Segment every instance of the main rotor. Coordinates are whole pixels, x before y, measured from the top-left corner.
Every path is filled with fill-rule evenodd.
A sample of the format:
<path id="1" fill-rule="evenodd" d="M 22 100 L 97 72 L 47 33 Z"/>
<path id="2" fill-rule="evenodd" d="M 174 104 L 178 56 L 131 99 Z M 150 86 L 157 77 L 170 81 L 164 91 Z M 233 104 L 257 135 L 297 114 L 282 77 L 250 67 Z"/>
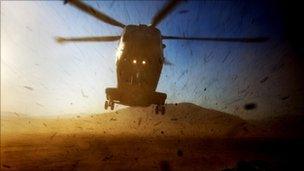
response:
<path id="1" fill-rule="evenodd" d="M 122 23 L 100 11 L 94 8 L 79 0 L 65 0 L 63 4 L 69 4 L 74 7 L 92 16 L 105 23 L 124 29 L 126 25 Z M 193 37 L 175 36 L 171 36 L 161 35 L 162 39 L 177 40 L 186 40 L 209 41 L 213 41 L 232 42 L 255 43 L 263 42 L 269 39 L 265 37 L 241 37 L 237 38 L 219 37 Z M 147 27 L 155 27 L 161 22 L 173 11 L 176 6 L 182 2 L 181 0 L 170 0 L 155 14 L 150 23 Z M 108 42 L 115 41 L 119 40 L 121 36 L 117 35 L 118 36 L 105 36 L 83 37 L 70 37 L 66 38 L 60 37 L 56 37 L 57 42 L 60 43 L 75 41 L 80 42 L 78 41 L 85 42 L 92 41 L 97 42 L 99 41 L 104 42 Z"/>

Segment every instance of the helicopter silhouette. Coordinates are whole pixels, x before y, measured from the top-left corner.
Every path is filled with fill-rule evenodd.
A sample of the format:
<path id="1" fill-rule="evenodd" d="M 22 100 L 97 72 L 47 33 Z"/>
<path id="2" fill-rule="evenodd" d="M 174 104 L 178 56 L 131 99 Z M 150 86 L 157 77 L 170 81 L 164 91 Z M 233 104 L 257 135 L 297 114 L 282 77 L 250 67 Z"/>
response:
<path id="1" fill-rule="evenodd" d="M 167 97 L 166 93 L 156 92 L 156 90 L 161 73 L 164 64 L 170 64 L 164 57 L 163 50 L 166 46 L 161 41 L 166 39 L 185 40 L 208 41 L 240 42 L 247 43 L 256 43 L 265 41 L 269 38 L 263 37 L 228 38 L 222 37 L 192 37 L 172 36 L 162 35 L 160 30 L 155 27 L 182 1 L 178 0 L 172 0 L 167 2 L 153 17 L 150 25 L 125 25 L 79 0 L 68 0 L 63 2 L 65 4 L 69 4 L 90 15 L 108 24 L 122 28 L 123 30 L 122 35 L 110 36 L 82 37 L 56 37 L 57 43 L 72 42 L 105 42 L 120 41 L 116 55 L 116 64 L 117 84 L 117 88 L 105 88 L 106 100 L 103 108 L 113 110 L 115 104 L 120 104 L 130 106 L 143 106 L 155 105 L 155 113 L 165 114 L 165 101 Z"/>

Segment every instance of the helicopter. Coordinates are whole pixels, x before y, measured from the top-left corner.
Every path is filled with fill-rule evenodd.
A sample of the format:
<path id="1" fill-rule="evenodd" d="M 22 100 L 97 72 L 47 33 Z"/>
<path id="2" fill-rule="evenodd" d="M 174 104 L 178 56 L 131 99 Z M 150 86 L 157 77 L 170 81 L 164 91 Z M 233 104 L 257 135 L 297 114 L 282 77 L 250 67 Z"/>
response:
<path id="1" fill-rule="evenodd" d="M 171 64 L 164 58 L 163 51 L 166 46 L 162 41 L 165 40 L 184 40 L 207 41 L 239 42 L 248 43 L 255 43 L 264 42 L 269 38 L 263 37 L 248 37 L 236 38 L 214 37 L 195 37 L 173 36 L 162 35 L 160 31 L 156 26 L 170 13 L 172 12 L 177 5 L 182 2 L 179 0 L 172 0 L 167 2 L 155 15 L 149 25 L 126 25 L 118 21 L 98 10 L 79 0 L 66 0 L 63 4 L 69 4 L 103 22 L 123 29 L 122 35 L 108 36 L 84 37 L 56 37 L 56 41 L 59 43 L 70 42 L 106 42 L 119 41 L 118 48 L 116 54 L 116 64 L 117 86 L 118 87 L 106 88 L 106 100 L 103 107 L 107 110 L 109 106 L 112 111 L 116 103 L 128 106 L 137 106 L 146 107 L 151 105 L 155 105 L 155 113 L 165 114 L 165 102 L 167 97 L 167 93 L 157 92 L 156 90 L 164 63 L 165 64 Z"/>

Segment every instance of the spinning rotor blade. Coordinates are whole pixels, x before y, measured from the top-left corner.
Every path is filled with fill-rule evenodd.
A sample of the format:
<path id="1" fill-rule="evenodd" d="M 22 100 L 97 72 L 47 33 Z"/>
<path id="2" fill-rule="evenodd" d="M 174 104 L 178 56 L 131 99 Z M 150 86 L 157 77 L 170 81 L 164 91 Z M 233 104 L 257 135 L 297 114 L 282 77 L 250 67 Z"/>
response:
<path id="1" fill-rule="evenodd" d="M 65 0 L 64 4 L 68 3 L 73 6 L 76 7 L 84 12 L 88 13 L 89 14 L 106 23 L 111 25 L 116 26 L 123 28 L 125 27 L 125 25 L 110 17 L 103 13 L 84 3 L 79 0 Z"/>
<path id="2" fill-rule="evenodd" d="M 189 40 L 206 41 L 214 41 L 231 42 L 235 42 L 252 43 L 258 43 L 267 41 L 270 38 L 264 37 L 260 37 L 242 38 L 233 38 L 215 37 L 188 37 L 170 36 L 162 36 L 162 39 L 181 40 Z"/>
<path id="3" fill-rule="evenodd" d="M 108 42 L 115 41 L 119 40 L 121 36 L 99 36 L 97 37 L 70 37 L 66 38 L 62 37 L 57 37 L 55 38 L 58 43 L 73 42 L 97 42 L 99 41 L 104 42 Z"/>
<path id="4" fill-rule="evenodd" d="M 169 13 L 173 11 L 174 7 L 175 7 L 182 1 L 180 0 L 172 0 L 166 4 L 161 10 L 157 12 L 155 16 L 153 18 L 151 24 L 152 27 L 154 27 L 162 21 Z"/>

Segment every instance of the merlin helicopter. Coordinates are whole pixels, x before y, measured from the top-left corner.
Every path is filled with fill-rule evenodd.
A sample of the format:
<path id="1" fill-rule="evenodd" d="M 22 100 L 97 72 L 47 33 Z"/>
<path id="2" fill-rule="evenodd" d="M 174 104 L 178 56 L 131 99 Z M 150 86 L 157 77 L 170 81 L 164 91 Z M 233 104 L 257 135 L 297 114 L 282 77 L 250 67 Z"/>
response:
<path id="1" fill-rule="evenodd" d="M 207 41 L 239 42 L 248 43 L 254 43 L 263 42 L 268 39 L 264 37 L 244 37 L 240 38 L 210 37 L 192 37 L 174 36 L 162 35 L 159 29 L 156 26 L 182 1 L 176 0 L 168 1 L 155 15 L 149 25 L 126 25 L 114 19 L 100 11 L 79 0 L 69 0 L 64 2 L 94 17 L 103 22 L 123 29 L 122 34 L 113 36 L 80 37 L 57 37 L 56 39 L 58 43 L 71 42 L 106 42 L 119 41 L 119 45 L 116 54 L 116 63 L 117 87 L 109 88 L 105 88 L 106 100 L 103 108 L 113 110 L 115 104 L 120 104 L 130 106 L 146 106 L 155 105 L 155 113 L 165 114 L 165 103 L 167 96 L 165 93 L 158 92 L 156 91 L 163 65 L 168 63 L 164 57 L 163 50 L 166 46 L 161 42 L 164 40 L 184 40 Z"/>

